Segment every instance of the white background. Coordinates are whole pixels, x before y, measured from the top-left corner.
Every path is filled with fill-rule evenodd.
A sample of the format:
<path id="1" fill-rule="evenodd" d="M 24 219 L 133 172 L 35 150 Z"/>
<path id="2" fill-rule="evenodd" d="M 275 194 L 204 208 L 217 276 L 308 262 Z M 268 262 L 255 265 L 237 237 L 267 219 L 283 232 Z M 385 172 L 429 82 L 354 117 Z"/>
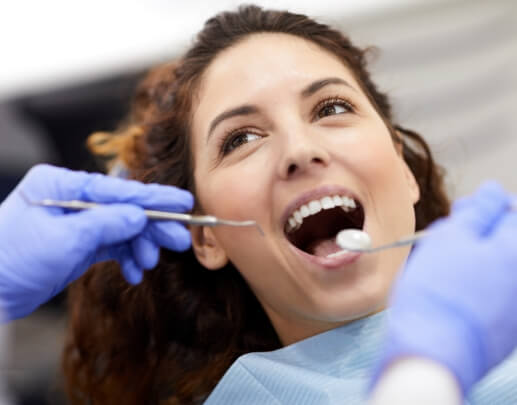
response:
<path id="1" fill-rule="evenodd" d="M 185 46 L 201 28 L 205 20 L 220 11 L 235 8 L 244 1 L 228 0 L 189 0 L 185 1 L 163 0 L 90 0 L 86 1 L 56 0 L 3 0 L 0 4 L 0 37 L 1 51 L 0 78 L 0 98 L 26 91 L 38 90 L 69 82 L 73 83 L 128 68 L 136 68 L 165 59 Z M 367 14 L 422 1 L 418 0 L 327 0 L 323 2 L 311 0 L 268 0 L 252 2 L 266 7 L 285 8 L 315 16 L 343 15 L 352 16 Z"/>

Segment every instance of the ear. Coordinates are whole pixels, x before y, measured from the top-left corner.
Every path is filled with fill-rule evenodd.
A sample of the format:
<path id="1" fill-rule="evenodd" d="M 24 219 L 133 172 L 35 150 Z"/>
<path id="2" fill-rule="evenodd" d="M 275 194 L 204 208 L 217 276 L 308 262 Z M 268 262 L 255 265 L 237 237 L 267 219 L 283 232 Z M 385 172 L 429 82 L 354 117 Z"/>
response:
<path id="1" fill-rule="evenodd" d="M 217 270 L 225 266 L 228 262 L 228 258 L 225 251 L 219 243 L 214 234 L 212 228 L 204 226 L 192 226 L 190 229 L 192 240 L 192 246 L 197 259 L 204 267 L 210 270 Z"/>
<path id="2" fill-rule="evenodd" d="M 409 167 L 403 156 L 403 135 L 399 131 L 395 131 L 398 141 L 394 141 L 394 144 L 403 166 L 404 175 L 408 186 L 410 195 L 414 205 L 418 202 L 420 198 L 420 189 L 418 184 L 413 173 Z"/>

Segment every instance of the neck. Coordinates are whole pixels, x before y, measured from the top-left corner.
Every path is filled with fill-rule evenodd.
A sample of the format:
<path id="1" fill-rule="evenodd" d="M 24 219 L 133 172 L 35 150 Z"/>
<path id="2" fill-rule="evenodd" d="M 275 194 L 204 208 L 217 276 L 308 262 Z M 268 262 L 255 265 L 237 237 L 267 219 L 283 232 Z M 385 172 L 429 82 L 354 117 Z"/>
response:
<path id="1" fill-rule="evenodd" d="M 266 309 L 266 312 L 284 347 L 308 338 L 348 324 L 357 320 L 362 319 L 386 309 L 383 307 L 364 315 L 360 315 L 343 320 L 333 322 L 314 319 L 295 319 L 282 316 L 275 312 Z"/>

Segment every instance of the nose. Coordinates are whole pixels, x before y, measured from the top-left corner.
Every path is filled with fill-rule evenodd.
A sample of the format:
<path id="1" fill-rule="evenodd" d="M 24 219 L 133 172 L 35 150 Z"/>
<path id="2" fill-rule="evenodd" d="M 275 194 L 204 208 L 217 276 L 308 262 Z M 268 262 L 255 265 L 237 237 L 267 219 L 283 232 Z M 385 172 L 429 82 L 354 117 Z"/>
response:
<path id="1" fill-rule="evenodd" d="M 320 169 L 328 165 L 330 161 L 330 156 L 328 152 L 321 143 L 320 144 L 314 134 L 305 134 L 301 132 L 297 134 L 291 134 L 283 139 L 287 139 L 286 140 L 281 151 L 280 163 L 278 167 L 279 177 L 285 180 L 291 179 L 300 175 L 310 173 L 311 171 Z"/>

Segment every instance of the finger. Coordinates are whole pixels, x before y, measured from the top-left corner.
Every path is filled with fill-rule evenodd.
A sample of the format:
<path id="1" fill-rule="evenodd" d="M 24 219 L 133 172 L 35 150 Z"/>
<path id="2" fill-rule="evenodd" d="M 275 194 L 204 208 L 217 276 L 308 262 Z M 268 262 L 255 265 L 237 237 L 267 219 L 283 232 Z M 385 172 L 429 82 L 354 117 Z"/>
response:
<path id="1" fill-rule="evenodd" d="M 136 204 L 148 208 L 184 212 L 192 209 L 193 205 L 193 197 L 190 192 L 175 187 L 158 184 L 144 184 L 140 182 L 132 180 L 128 180 L 96 174 L 91 176 L 89 181 L 84 186 L 82 190 L 82 198 L 91 201 L 106 203 L 120 202 Z"/>
<path id="2" fill-rule="evenodd" d="M 112 246 L 109 250 L 111 259 L 114 259 L 118 261 L 120 265 L 122 274 L 128 283 L 133 285 L 138 284 L 141 280 L 143 271 L 133 258 L 131 250 L 129 244 L 119 244 L 121 245 Z"/>
<path id="3" fill-rule="evenodd" d="M 453 202 L 452 207 L 452 212 L 460 211 L 466 207 L 470 205 L 475 201 L 477 194 L 472 195 L 459 198 Z M 488 182 L 481 186 L 479 190 L 481 191 L 481 188 L 485 186 L 489 188 L 491 187 L 500 188 L 497 182 Z M 511 200 L 510 205 L 516 209 L 517 209 L 517 197 L 513 196 L 509 196 Z"/>
<path id="4" fill-rule="evenodd" d="M 122 272 L 124 277 L 130 284 L 135 285 L 141 282 L 143 277 L 143 271 L 131 257 L 132 256 L 128 254 L 119 259 L 119 262 L 121 266 Z"/>
<path id="5" fill-rule="evenodd" d="M 191 236 L 189 231 L 185 227 L 185 226 L 179 223 L 171 221 L 157 221 L 149 225 L 148 229 L 153 241 L 157 244 L 171 250 L 178 251 L 184 251 L 190 248 L 191 244 Z"/>
<path id="6" fill-rule="evenodd" d="M 474 197 L 475 196 L 465 196 L 467 197 L 462 197 L 454 201 L 452 205 L 452 212 L 462 211 L 461 210 L 467 207 L 471 204 Z"/>
<path id="7" fill-rule="evenodd" d="M 508 211 L 503 217 L 498 225 L 494 230 L 491 240 L 502 254 L 508 254 L 515 259 L 515 265 L 517 271 L 517 211 Z"/>
<path id="8" fill-rule="evenodd" d="M 429 230 L 433 229 L 434 230 L 443 229 L 441 228 L 446 228 L 448 223 L 450 222 L 450 218 L 448 217 L 442 217 L 435 220 L 429 225 L 427 229 Z M 420 241 L 417 241 L 417 245 L 419 242 Z"/>
<path id="9" fill-rule="evenodd" d="M 113 204 L 68 214 L 58 218 L 58 225 L 65 229 L 70 228 L 84 248 L 94 251 L 100 247 L 106 246 L 123 242 L 133 238 L 143 231 L 147 223 L 147 218 L 142 208 L 128 204 Z"/>
<path id="10" fill-rule="evenodd" d="M 475 192 L 470 195 L 463 196 L 457 199 L 453 202 L 452 207 L 453 211 L 460 211 L 479 202 L 480 198 L 485 198 L 491 196 L 497 196 L 505 193 L 504 189 L 502 188 L 500 184 L 494 181 L 488 181 L 482 184 Z"/>
<path id="11" fill-rule="evenodd" d="M 97 173 L 91 173 L 76 171 L 44 164 L 32 167 L 19 185 L 24 194 L 32 200 L 39 200 L 45 198 L 65 200 L 76 199 L 102 203 L 131 203 L 149 208 L 176 211 L 180 212 L 191 210 L 193 206 L 193 197 L 191 193 L 176 187 L 157 184 L 146 184 L 133 180 L 127 180 L 108 176 Z"/>
<path id="12" fill-rule="evenodd" d="M 120 243 L 122 244 L 112 245 L 99 251 L 100 254 L 95 257 L 95 262 L 110 260 L 116 260 L 120 265 L 122 274 L 127 281 L 131 284 L 137 284 L 141 281 L 143 269 L 139 265 L 133 258 L 130 245 L 126 243 Z"/>
<path id="13" fill-rule="evenodd" d="M 35 201 L 46 198 L 68 200 L 80 198 L 81 190 L 88 181 L 90 174 L 80 171 L 74 171 L 67 169 L 46 164 L 38 164 L 30 169 L 17 187 L 31 200 Z"/>
<path id="14" fill-rule="evenodd" d="M 151 241 L 145 233 L 134 239 L 131 243 L 132 253 L 136 263 L 143 269 L 150 269 L 154 268 L 157 264 L 159 259 L 160 250 L 159 246 Z"/>
<path id="15" fill-rule="evenodd" d="M 510 202 L 510 197 L 499 184 L 493 182 L 483 184 L 474 195 L 469 199 L 463 201 L 457 206 L 451 217 L 451 221 L 472 231 L 476 234 L 483 236 L 489 234 L 500 218 L 508 209 Z"/>

